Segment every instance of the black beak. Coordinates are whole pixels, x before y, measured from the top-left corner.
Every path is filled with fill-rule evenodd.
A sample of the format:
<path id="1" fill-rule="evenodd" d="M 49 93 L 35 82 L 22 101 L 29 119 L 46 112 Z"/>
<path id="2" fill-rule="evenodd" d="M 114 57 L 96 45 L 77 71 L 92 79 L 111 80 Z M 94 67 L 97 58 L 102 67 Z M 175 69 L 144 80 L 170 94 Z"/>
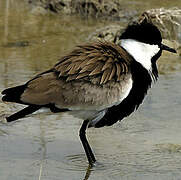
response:
<path id="1" fill-rule="evenodd" d="M 163 44 L 161 44 L 161 49 L 164 50 L 174 53 L 177 53 L 175 49 L 169 47 Z"/>

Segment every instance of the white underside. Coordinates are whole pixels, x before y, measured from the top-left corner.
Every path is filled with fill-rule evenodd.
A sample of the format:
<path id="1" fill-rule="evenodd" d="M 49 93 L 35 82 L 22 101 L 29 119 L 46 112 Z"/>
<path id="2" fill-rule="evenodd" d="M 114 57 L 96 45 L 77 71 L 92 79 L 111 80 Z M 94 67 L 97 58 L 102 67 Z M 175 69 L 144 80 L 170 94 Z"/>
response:
<path id="1" fill-rule="evenodd" d="M 90 121 L 89 125 L 90 123 L 92 127 L 93 126 L 105 115 L 106 111 L 107 110 L 98 111 L 94 110 L 96 111 L 83 110 L 81 111 L 70 111 L 67 113 L 77 118 L 84 120 L 90 120 Z"/>
<path id="2" fill-rule="evenodd" d="M 152 45 L 145 43 L 140 42 L 132 39 L 122 39 L 121 41 L 121 45 L 128 53 L 132 55 L 135 60 L 141 64 L 142 64 L 142 66 L 148 70 L 151 70 L 152 66 L 151 65 L 151 61 L 152 57 L 158 53 L 160 49 L 158 45 Z"/>

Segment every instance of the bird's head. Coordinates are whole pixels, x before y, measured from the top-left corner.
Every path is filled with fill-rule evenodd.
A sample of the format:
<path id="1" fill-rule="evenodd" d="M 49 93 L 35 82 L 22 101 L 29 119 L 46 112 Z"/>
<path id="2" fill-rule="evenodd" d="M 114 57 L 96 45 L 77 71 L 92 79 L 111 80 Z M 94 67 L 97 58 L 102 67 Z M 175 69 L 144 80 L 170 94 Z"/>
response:
<path id="1" fill-rule="evenodd" d="M 156 26 L 151 23 L 145 22 L 141 22 L 143 23 L 133 23 L 127 27 L 120 37 L 121 41 L 121 46 L 127 50 L 134 58 L 137 61 L 142 64 L 145 68 L 149 70 L 151 67 L 151 62 L 154 58 L 155 61 L 160 57 L 163 50 L 168 51 L 176 54 L 176 50 L 167 46 L 163 44 L 162 43 L 162 38 L 161 34 L 159 30 Z"/>
<path id="2" fill-rule="evenodd" d="M 140 42 L 152 45 L 156 45 L 162 50 L 171 51 L 169 52 L 176 53 L 176 50 L 167 46 L 162 44 L 162 38 L 161 34 L 159 30 L 156 26 L 151 23 L 146 22 L 148 23 L 142 22 L 144 23 L 134 23 L 128 26 L 121 36 L 120 39 L 133 39 L 138 41 L 139 42 Z"/>

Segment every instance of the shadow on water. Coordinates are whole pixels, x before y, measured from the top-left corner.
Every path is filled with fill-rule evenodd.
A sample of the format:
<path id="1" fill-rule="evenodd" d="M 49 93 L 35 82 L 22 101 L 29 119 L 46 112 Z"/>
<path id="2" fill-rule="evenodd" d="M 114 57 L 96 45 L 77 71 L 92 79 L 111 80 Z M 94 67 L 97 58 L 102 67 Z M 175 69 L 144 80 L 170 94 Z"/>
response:
<path id="1" fill-rule="evenodd" d="M 82 180 L 88 180 L 89 176 L 90 178 L 91 170 L 91 166 L 89 165 L 86 171 L 85 178 Z"/>

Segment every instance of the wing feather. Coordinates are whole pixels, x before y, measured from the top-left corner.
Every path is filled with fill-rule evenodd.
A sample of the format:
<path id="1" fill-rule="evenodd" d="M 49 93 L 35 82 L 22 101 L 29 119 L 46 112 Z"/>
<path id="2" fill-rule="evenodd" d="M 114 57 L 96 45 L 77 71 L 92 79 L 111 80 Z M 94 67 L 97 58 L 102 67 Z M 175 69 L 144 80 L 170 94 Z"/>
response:
<path id="1" fill-rule="evenodd" d="M 89 58 L 85 58 L 85 60 L 84 58 L 80 64 L 80 68 L 84 68 L 86 65 L 86 64 L 89 60 Z"/>
<path id="2" fill-rule="evenodd" d="M 105 63 L 102 69 L 102 71 L 107 70 L 105 69 L 110 68 L 111 65 L 112 67 L 112 60 L 110 63 L 110 57 Z"/>
<path id="3" fill-rule="evenodd" d="M 111 80 L 115 75 L 116 69 L 115 65 L 113 65 L 111 71 L 110 75 L 108 80 Z"/>
<path id="4" fill-rule="evenodd" d="M 74 63 L 74 64 L 71 68 L 68 73 L 68 75 L 72 75 L 78 73 L 78 71 L 80 68 L 79 63 Z"/>
<path id="5" fill-rule="evenodd" d="M 100 73 L 104 64 L 105 63 L 100 62 L 96 67 L 89 75 L 90 76 L 95 75 Z"/>
<path id="6" fill-rule="evenodd" d="M 89 71 L 89 73 L 95 69 L 96 67 L 96 65 L 97 63 L 93 64 L 91 64 L 84 66 L 80 72 L 81 73 L 85 73 L 83 72 Z"/>
<path id="7" fill-rule="evenodd" d="M 127 73 L 129 73 L 130 69 L 130 65 L 133 60 L 132 58 L 124 49 L 117 45 L 109 42 L 98 42 L 98 43 L 86 45 L 84 46 L 80 46 L 75 50 L 73 51 L 68 55 L 64 57 L 54 66 L 54 70 L 58 75 L 59 78 L 63 77 L 68 81 L 84 79 L 91 81 L 95 78 L 98 77 L 99 81 L 100 84 L 104 84 L 112 80 L 117 81 L 121 81 L 121 75 Z"/>
<path id="8" fill-rule="evenodd" d="M 76 78 L 76 79 L 80 79 L 89 75 L 90 72 L 83 72 L 85 73 L 80 73 Z"/>
<path id="9" fill-rule="evenodd" d="M 73 75 L 68 76 L 66 80 L 66 81 L 70 81 L 76 79 L 77 78 L 77 74 L 73 74 Z"/>
<path id="10" fill-rule="evenodd" d="M 117 62 L 116 65 L 116 73 L 118 81 L 120 80 L 121 72 L 121 67 Z"/>
<path id="11" fill-rule="evenodd" d="M 102 84 L 106 83 L 109 79 L 111 73 L 111 69 L 106 69 L 103 74 L 101 80 L 100 84 Z"/>
<path id="12" fill-rule="evenodd" d="M 102 61 L 102 57 L 98 56 L 96 56 L 94 57 L 89 59 L 89 60 L 86 65 L 94 63 L 97 61 Z"/>

